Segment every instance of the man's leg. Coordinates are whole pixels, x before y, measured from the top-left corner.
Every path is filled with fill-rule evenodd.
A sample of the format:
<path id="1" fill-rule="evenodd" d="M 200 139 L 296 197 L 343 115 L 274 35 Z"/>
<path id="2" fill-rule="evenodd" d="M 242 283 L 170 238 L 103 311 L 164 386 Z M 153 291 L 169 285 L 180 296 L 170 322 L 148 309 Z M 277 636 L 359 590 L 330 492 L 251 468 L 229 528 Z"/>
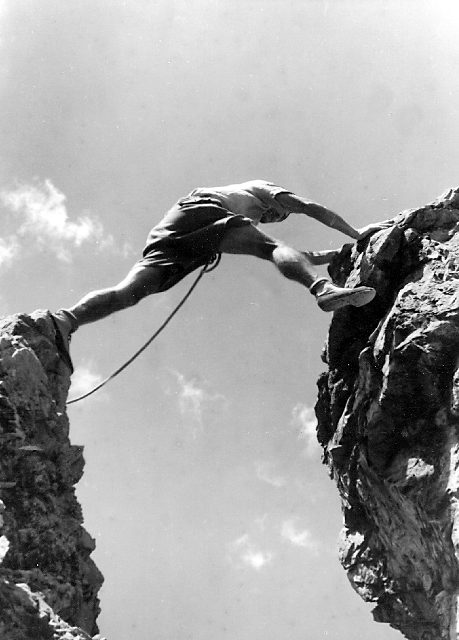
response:
<path id="1" fill-rule="evenodd" d="M 134 305 L 143 298 L 159 291 L 164 284 L 164 280 L 167 276 L 166 269 L 153 266 L 135 266 L 121 282 L 114 286 L 105 289 L 94 291 L 86 295 L 75 305 L 67 309 L 62 309 L 53 314 L 54 319 L 63 340 L 65 347 L 68 351 L 69 336 L 81 325 L 94 322 L 126 308 Z"/>
<path id="2" fill-rule="evenodd" d="M 292 279 L 309 288 L 318 277 L 316 272 L 306 254 L 289 247 L 275 239 L 268 236 L 252 225 L 228 228 L 218 250 L 223 253 L 252 255 L 272 262 L 286 278 Z"/>
<path id="3" fill-rule="evenodd" d="M 306 252 L 301 252 L 286 245 L 275 239 L 268 236 L 252 225 L 229 228 L 220 244 L 219 250 L 223 253 L 252 255 L 259 258 L 271 261 L 284 276 L 306 286 L 315 297 L 320 308 L 325 311 L 332 311 L 347 305 L 361 306 L 371 301 L 375 295 L 375 290 L 369 287 L 357 287 L 353 289 L 336 287 L 328 278 L 319 278 Z"/>
<path id="4" fill-rule="evenodd" d="M 68 310 L 75 316 L 79 326 L 102 319 L 116 312 L 137 304 L 141 299 L 158 291 L 164 283 L 164 269 L 151 266 L 134 267 L 123 280 L 114 286 L 105 289 L 94 291 L 86 295 Z"/>

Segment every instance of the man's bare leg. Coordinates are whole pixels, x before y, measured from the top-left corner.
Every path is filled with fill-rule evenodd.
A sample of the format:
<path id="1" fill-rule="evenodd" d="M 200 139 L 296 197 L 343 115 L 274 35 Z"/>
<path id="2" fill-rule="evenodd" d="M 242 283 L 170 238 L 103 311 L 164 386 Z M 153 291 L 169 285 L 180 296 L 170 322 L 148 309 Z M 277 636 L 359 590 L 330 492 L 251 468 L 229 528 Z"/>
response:
<path id="1" fill-rule="evenodd" d="M 65 346 L 68 350 L 69 337 L 79 326 L 99 320 L 119 311 L 134 305 L 143 298 L 157 292 L 164 283 L 165 274 L 163 269 L 148 266 L 146 267 L 134 267 L 123 280 L 114 286 L 100 290 L 94 291 L 86 295 L 73 306 L 67 309 L 62 309 L 53 314 L 54 320 L 59 330 Z"/>
<path id="2" fill-rule="evenodd" d="M 268 236 L 252 225 L 236 227 L 227 230 L 219 248 L 222 253 L 253 255 L 259 258 L 271 261 L 285 277 L 293 280 L 305 286 L 315 297 L 320 308 L 325 311 L 332 311 L 347 305 L 361 306 L 371 301 L 375 295 L 375 290 L 369 287 L 357 287 L 353 289 L 336 287 L 328 278 L 319 277 L 308 257 L 308 253 L 299 251 L 288 246 L 275 239 Z"/>
<path id="3" fill-rule="evenodd" d="M 158 291 L 164 282 L 164 270 L 150 266 L 145 267 L 134 267 L 123 280 L 116 285 L 105 289 L 94 291 L 86 295 L 73 306 L 69 310 L 75 317 L 79 325 L 95 322 L 116 312 L 137 304 L 141 299 Z"/>
<path id="4" fill-rule="evenodd" d="M 268 236 L 252 225 L 228 228 L 218 250 L 223 253 L 251 255 L 272 262 L 286 278 L 295 280 L 309 288 L 318 277 L 316 272 L 306 253 L 301 252 L 287 246 L 275 239 Z"/>

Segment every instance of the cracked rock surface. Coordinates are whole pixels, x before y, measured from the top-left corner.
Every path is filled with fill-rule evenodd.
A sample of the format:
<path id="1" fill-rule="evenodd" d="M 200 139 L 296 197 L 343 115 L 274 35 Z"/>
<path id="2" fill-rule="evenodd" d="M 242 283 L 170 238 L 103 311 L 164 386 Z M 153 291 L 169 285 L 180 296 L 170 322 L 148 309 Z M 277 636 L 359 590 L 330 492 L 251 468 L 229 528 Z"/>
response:
<path id="1" fill-rule="evenodd" d="M 16 315 L 0 320 L 0 639 L 6 640 L 90 640 L 98 631 L 96 620 L 99 610 L 98 591 L 104 579 L 90 557 L 95 545 L 94 541 L 82 526 L 83 519 L 81 508 L 75 496 L 74 486 L 82 476 L 84 464 L 82 448 L 69 442 L 69 422 L 64 408 L 70 383 L 69 373 L 56 348 L 54 328 L 48 311 L 39 311 L 29 315 Z"/>
<path id="2" fill-rule="evenodd" d="M 329 268 L 333 279 L 341 285 L 354 286 L 362 284 L 376 287 L 377 295 L 372 303 L 359 309 L 346 308 L 334 313 L 323 357 L 329 369 L 318 381 L 319 395 L 316 407 L 319 440 L 324 450 L 324 459 L 341 495 L 344 519 L 339 557 L 355 590 L 367 601 L 375 602 L 374 620 L 388 623 L 411 640 L 449 640 L 459 638 L 457 619 L 459 572 L 459 189 L 454 189 L 424 207 L 402 212 L 393 219 L 391 226 L 352 246 L 346 246 Z"/>

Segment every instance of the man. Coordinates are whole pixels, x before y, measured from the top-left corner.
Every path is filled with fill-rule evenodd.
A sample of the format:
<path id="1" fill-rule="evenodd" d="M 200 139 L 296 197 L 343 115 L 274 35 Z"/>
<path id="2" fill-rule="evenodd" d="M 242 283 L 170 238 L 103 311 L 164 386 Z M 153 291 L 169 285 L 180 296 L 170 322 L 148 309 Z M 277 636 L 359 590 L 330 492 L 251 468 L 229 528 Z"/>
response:
<path id="1" fill-rule="evenodd" d="M 60 335 L 62 347 L 68 354 L 69 335 L 82 325 L 96 321 L 135 304 L 148 295 L 167 290 L 192 271 L 208 263 L 215 254 L 221 253 L 250 255 L 272 262 L 284 276 L 302 284 L 315 296 L 318 306 L 324 311 L 333 311 L 348 304 L 359 307 L 371 301 L 375 295 L 375 290 L 369 287 L 339 288 L 326 278 L 318 276 L 312 264 L 325 264 L 331 260 L 337 251 L 309 252 L 298 251 L 263 233 L 257 228 L 259 223 L 270 223 L 284 221 L 290 213 L 304 214 L 354 239 L 359 239 L 387 224 L 369 225 L 359 230 L 355 229 L 339 216 L 320 204 L 295 195 L 286 189 L 262 180 L 253 180 L 244 183 L 212 188 L 198 188 L 176 203 L 149 234 L 143 256 L 120 283 L 112 287 L 90 293 L 69 309 L 61 309 L 52 316 Z"/>

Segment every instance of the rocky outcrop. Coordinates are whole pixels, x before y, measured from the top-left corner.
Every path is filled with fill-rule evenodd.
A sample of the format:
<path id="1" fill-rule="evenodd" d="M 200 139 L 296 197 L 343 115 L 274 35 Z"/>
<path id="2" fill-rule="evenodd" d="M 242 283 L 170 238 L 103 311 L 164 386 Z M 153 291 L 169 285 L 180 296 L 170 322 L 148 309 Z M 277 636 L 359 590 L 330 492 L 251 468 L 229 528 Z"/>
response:
<path id="1" fill-rule="evenodd" d="M 374 618 L 401 631 L 409 640 L 459 639 L 457 616 L 459 583 L 459 188 L 448 192 L 428 206 L 400 213 L 389 227 L 352 247 L 346 246 L 329 269 L 334 281 L 350 286 L 364 284 L 376 287 L 377 297 L 368 307 L 342 309 L 333 315 L 324 355 L 329 370 L 319 378 L 319 396 L 316 408 L 318 419 L 318 437 L 324 451 L 324 459 L 338 488 L 342 501 L 344 517 L 340 558 L 354 589 L 367 601 L 375 602 Z"/>
<path id="2" fill-rule="evenodd" d="M 82 526 L 82 513 L 73 488 L 82 475 L 84 463 L 81 447 L 69 443 L 69 425 L 65 409 L 70 372 L 59 356 L 55 340 L 55 333 L 49 312 L 36 312 L 30 315 L 16 315 L 0 321 L 0 610 L 0 639 L 5 640 L 88 640 L 98 632 L 96 620 L 99 609 L 97 595 L 103 579 L 90 557 L 95 543 Z"/>

